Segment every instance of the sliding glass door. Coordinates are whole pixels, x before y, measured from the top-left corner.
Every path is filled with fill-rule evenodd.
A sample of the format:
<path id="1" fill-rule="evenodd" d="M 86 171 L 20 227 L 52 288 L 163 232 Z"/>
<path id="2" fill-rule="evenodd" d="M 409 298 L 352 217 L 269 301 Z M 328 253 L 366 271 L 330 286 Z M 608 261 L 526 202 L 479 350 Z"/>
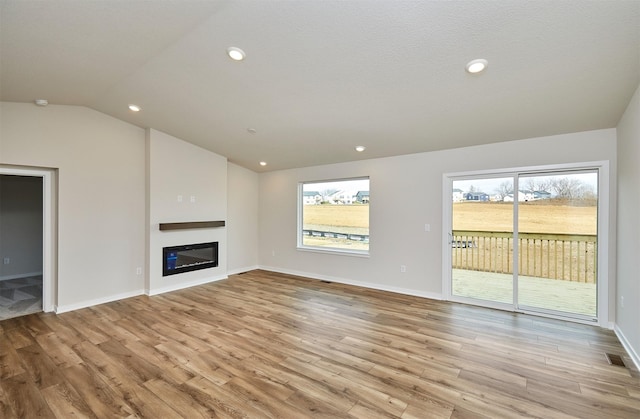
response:
<path id="1" fill-rule="evenodd" d="M 598 303 L 598 169 L 544 172 L 517 172 L 495 175 L 451 177 L 451 205 L 450 212 L 451 228 L 447 242 L 450 264 L 449 294 L 452 300 L 518 311 L 543 313 L 549 315 L 586 321 L 597 320 Z"/>
<path id="2" fill-rule="evenodd" d="M 519 250 L 518 273 L 518 308 L 528 310 L 567 314 L 573 316 L 595 318 L 597 314 L 597 264 L 598 176 L 597 171 L 521 175 L 518 179 L 519 188 L 525 196 L 518 203 L 518 244 Z"/>
<path id="3" fill-rule="evenodd" d="M 452 198 L 452 228 L 450 238 L 452 274 L 452 295 L 464 298 L 468 298 L 501 304 L 513 304 L 513 200 L 508 200 L 514 185 L 513 178 L 502 177 L 498 178 L 475 178 L 454 180 Z"/>

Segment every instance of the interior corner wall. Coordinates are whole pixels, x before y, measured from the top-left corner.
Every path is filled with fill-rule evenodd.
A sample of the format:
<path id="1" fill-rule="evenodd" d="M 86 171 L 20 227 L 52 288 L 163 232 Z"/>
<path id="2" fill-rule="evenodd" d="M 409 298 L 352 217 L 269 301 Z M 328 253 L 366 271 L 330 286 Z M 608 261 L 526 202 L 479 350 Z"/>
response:
<path id="1" fill-rule="evenodd" d="M 258 264 L 258 216 L 259 194 L 259 177 L 257 173 L 228 162 L 228 192 L 227 196 L 228 202 L 227 234 L 228 244 L 228 274 L 244 272 L 257 268 Z"/>
<path id="2" fill-rule="evenodd" d="M 448 173 L 608 160 L 610 164 L 610 190 L 615 191 L 616 129 L 593 131 L 515 141 L 465 148 L 263 173 L 260 178 L 259 249 L 259 264 L 265 269 L 435 298 L 442 298 L 443 225 L 443 174 Z M 370 257 L 366 258 L 297 250 L 297 194 L 299 182 L 357 177 L 370 176 Z M 614 271 L 609 271 L 609 297 L 615 294 Z M 615 214 L 615 196 L 610 196 L 610 213 Z M 610 241 L 614 240 L 615 224 L 610 225 Z M 431 231 L 425 231 L 424 224 L 430 224 Z M 406 272 L 400 273 L 400 265 L 406 266 Z M 609 318 L 614 317 L 610 308 Z"/>
<path id="3" fill-rule="evenodd" d="M 634 352 L 634 361 L 640 366 L 640 222 L 640 168 L 639 164 L 640 158 L 640 86 L 639 86 L 619 123 L 617 130 L 618 138 L 618 198 L 617 293 L 616 330 L 629 350 Z"/>
<path id="4" fill-rule="evenodd" d="M 145 291 L 151 295 L 227 278 L 227 227 L 198 229 L 159 231 L 159 223 L 227 220 L 227 162 L 226 158 L 156 130 L 148 129 L 146 133 L 147 207 L 146 223 L 149 233 L 147 237 L 148 259 Z M 162 276 L 162 247 L 185 245 L 204 242 L 218 242 L 219 260 L 218 267 L 166 276 Z"/>
<path id="5" fill-rule="evenodd" d="M 144 266 L 145 254 L 145 209 L 144 130 L 129 124 L 84 107 L 56 105 L 38 107 L 32 104 L 3 102 L 0 106 L 0 165 L 57 169 L 57 247 L 57 311 L 65 311 L 140 294 L 144 288 L 143 275 L 136 275 L 136 268 Z"/>
<path id="6" fill-rule="evenodd" d="M 34 177 L 6 175 L 0 175 L 0 280 L 42 275 L 43 245 L 43 183 L 42 178 Z M 5 259 L 10 262 L 5 264 Z"/>

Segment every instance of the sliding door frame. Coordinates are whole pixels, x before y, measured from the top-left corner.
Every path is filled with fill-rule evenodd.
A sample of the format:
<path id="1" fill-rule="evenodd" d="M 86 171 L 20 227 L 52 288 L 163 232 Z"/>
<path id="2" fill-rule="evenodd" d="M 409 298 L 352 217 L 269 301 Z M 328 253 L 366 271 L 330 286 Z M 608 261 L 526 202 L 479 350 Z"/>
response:
<path id="1" fill-rule="evenodd" d="M 514 191 L 518 186 L 518 176 L 530 174 L 584 170 L 598 170 L 598 211 L 597 235 L 598 239 L 597 268 L 597 324 L 602 327 L 610 328 L 609 317 L 609 286 L 611 279 L 609 275 L 609 258 L 610 186 L 609 161 L 596 161 L 590 162 L 508 168 L 501 169 L 443 173 L 443 213 L 442 243 L 443 249 L 442 272 L 442 295 L 444 300 L 453 301 L 509 311 L 518 312 L 588 324 L 595 324 L 593 322 L 542 311 L 533 312 L 517 308 L 517 287 L 514 281 L 514 299 L 512 304 L 501 303 L 454 296 L 452 290 L 452 268 L 450 235 L 452 226 L 452 198 L 453 180 L 466 178 L 483 177 L 489 178 L 510 176 L 514 177 Z M 514 226 L 517 221 L 517 205 L 515 205 L 514 216 Z M 514 245 L 514 256 L 518 250 Z"/>

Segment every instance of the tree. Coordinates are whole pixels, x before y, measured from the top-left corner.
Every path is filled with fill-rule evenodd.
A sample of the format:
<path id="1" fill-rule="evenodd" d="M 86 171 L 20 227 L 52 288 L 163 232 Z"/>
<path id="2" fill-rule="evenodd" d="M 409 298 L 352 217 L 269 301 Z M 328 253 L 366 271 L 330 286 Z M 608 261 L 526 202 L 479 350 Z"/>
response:
<path id="1" fill-rule="evenodd" d="M 556 197 L 560 198 L 571 199 L 576 199 L 584 197 L 585 186 L 583 182 L 576 178 L 564 177 L 560 178 L 553 178 L 551 182 L 551 188 L 555 193 Z"/>
<path id="2" fill-rule="evenodd" d="M 580 197 L 583 199 L 589 199 L 593 200 L 597 199 L 597 194 L 594 186 L 586 184 L 582 184 L 582 186 L 580 192 Z"/>
<path id="3" fill-rule="evenodd" d="M 521 189 L 525 189 L 532 192 L 541 191 L 546 191 L 548 192 L 551 187 L 552 183 L 552 179 L 548 177 L 537 177 L 539 178 L 532 177 L 528 177 L 523 179 L 521 186 Z"/>
<path id="4" fill-rule="evenodd" d="M 513 187 L 513 183 L 510 181 L 503 181 L 499 186 L 499 187 L 495 189 L 496 194 L 498 195 L 501 201 L 507 196 L 511 194 L 513 194 L 514 190 Z"/>

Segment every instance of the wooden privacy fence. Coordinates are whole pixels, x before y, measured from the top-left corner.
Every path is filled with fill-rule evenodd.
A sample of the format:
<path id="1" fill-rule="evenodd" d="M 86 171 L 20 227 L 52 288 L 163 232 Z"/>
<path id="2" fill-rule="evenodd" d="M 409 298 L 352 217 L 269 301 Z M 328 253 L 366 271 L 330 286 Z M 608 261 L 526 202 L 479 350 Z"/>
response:
<path id="1" fill-rule="evenodd" d="M 597 261 L 597 235 L 581 235 L 526 233 L 518 233 L 519 254 L 518 275 L 538 277 L 588 283 L 596 283 Z M 465 231 L 454 230 L 452 240 L 452 268 L 500 273 L 513 273 L 513 248 L 514 244 L 513 233 L 507 232 Z"/>

